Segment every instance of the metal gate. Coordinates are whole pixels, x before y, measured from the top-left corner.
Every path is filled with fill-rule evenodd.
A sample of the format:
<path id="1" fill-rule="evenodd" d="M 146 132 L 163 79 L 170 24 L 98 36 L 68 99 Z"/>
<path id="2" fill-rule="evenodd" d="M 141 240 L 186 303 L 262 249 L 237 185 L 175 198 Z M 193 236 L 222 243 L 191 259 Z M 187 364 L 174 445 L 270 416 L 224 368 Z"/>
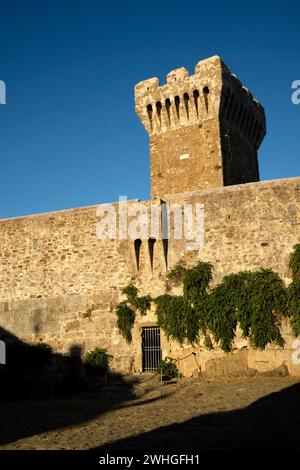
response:
<path id="1" fill-rule="evenodd" d="M 161 355 L 160 327 L 143 327 L 142 330 L 142 349 L 143 367 L 143 371 L 155 371 L 157 366 L 161 359 L 162 353 Z"/>

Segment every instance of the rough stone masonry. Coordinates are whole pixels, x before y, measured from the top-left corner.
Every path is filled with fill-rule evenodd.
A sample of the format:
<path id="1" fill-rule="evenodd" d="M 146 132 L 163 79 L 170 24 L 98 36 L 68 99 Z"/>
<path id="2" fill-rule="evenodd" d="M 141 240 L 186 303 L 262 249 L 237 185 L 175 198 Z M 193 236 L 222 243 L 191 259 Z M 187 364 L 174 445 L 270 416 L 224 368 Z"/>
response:
<path id="1" fill-rule="evenodd" d="M 158 238 L 151 247 L 147 239 L 140 240 L 138 260 L 135 240 L 127 239 L 100 240 L 95 233 L 98 220 L 95 206 L 3 220 L 0 221 L 0 328 L 28 342 L 47 342 L 57 351 L 66 353 L 76 344 L 83 353 L 96 347 L 106 347 L 113 356 L 112 368 L 122 372 L 137 372 L 142 370 L 142 328 L 155 325 L 154 311 L 138 318 L 134 327 L 132 344 L 128 345 L 116 329 L 115 305 L 122 300 L 121 288 L 133 282 L 143 294 L 159 295 L 166 292 L 165 273 L 178 262 L 192 265 L 200 260 L 212 262 L 214 269 L 214 283 L 220 281 L 224 275 L 242 270 L 269 267 L 278 272 L 287 284 L 291 277 L 288 267 L 288 259 L 295 243 L 300 243 L 300 178 L 296 178 L 259 182 L 257 151 L 266 132 L 264 109 L 217 55 L 197 63 L 194 75 L 190 76 L 185 68 L 176 69 L 167 75 L 167 84 L 160 86 L 157 77 L 144 81 L 135 86 L 136 111 L 149 135 L 151 171 L 151 201 L 145 201 L 146 206 L 155 201 L 178 204 L 205 204 L 204 244 L 199 250 L 186 250 L 184 241 L 171 238 L 167 242 Z M 201 345 L 197 348 L 171 343 L 161 334 L 162 355 L 177 358 L 196 352 L 197 362 L 193 355 L 180 362 L 180 368 L 184 375 L 197 375 L 200 369 L 211 374 L 239 374 L 250 368 L 266 372 L 285 363 L 291 374 L 300 375 L 300 366 L 291 361 L 294 339 L 290 334 L 288 325 L 283 325 L 286 348 L 269 347 L 264 351 L 251 350 L 246 340 L 237 335 L 233 352 L 226 355 L 221 350 L 207 351 Z M 129 201 L 129 207 L 138 201 Z"/>

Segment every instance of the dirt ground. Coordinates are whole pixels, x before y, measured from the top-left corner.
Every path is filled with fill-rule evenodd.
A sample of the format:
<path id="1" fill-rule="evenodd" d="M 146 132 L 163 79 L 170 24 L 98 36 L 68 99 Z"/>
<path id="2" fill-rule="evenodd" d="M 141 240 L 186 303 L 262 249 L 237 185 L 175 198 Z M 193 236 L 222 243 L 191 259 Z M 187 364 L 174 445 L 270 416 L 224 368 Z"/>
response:
<path id="1" fill-rule="evenodd" d="M 194 451 L 202 449 L 246 448 L 275 447 L 280 444 L 281 448 L 295 448 L 299 446 L 300 430 L 300 379 L 288 377 L 272 377 L 240 378 L 228 380 L 203 380 L 181 379 L 174 383 L 166 384 L 160 389 L 159 377 L 144 383 L 145 377 L 137 379 L 128 379 L 122 383 L 109 382 L 99 392 L 87 393 L 66 398 L 46 401 L 32 401 L 4 404 L 0 405 L 1 424 L 0 449 L 95 449 L 101 454 L 114 451 L 130 453 L 137 449 L 141 451 Z"/>

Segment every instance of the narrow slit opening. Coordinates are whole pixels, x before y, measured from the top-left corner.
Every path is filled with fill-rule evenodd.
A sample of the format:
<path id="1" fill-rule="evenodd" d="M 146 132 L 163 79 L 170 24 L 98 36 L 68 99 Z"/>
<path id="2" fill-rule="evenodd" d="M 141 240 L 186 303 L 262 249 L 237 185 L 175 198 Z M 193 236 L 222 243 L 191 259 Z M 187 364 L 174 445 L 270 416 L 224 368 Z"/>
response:
<path id="1" fill-rule="evenodd" d="M 141 249 L 142 241 L 141 239 L 136 239 L 134 242 L 135 253 L 136 261 L 136 265 L 138 272 L 140 268 L 140 253 Z"/>
<path id="2" fill-rule="evenodd" d="M 189 95 L 188 93 L 184 93 L 183 97 L 184 99 L 184 103 L 187 116 L 188 121 L 189 119 Z"/>
<path id="3" fill-rule="evenodd" d="M 179 96 L 175 96 L 174 102 L 175 100 L 175 105 L 177 117 L 179 119 L 180 102 L 180 100 Z"/>
<path id="4" fill-rule="evenodd" d="M 152 131 L 153 129 L 153 109 L 151 104 L 148 104 L 146 110 L 147 108 L 147 112 L 151 128 Z"/>
<path id="5" fill-rule="evenodd" d="M 197 116 L 199 115 L 198 105 L 199 99 L 199 92 L 197 89 L 193 91 L 194 102 Z"/>
<path id="6" fill-rule="evenodd" d="M 209 109 L 209 101 L 208 97 L 209 93 L 209 89 L 208 86 L 205 86 L 203 89 L 204 98 L 205 102 L 206 110 L 208 113 Z"/>
<path id="7" fill-rule="evenodd" d="M 156 240 L 154 237 L 150 237 L 148 241 L 148 245 L 150 260 L 151 268 L 153 272 L 154 260 L 154 247 Z"/>
<path id="8" fill-rule="evenodd" d="M 160 101 L 159 100 L 156 104 L 156 108 L 157 114 L 160 122 L 161 124 L 161 115 L 162 105 Z"/>
<path id="9" fill-rule="evenodd" d="M 167 206 L 165 202 L 161 200 L 161 221 L 162 241 L 163 251 L 165 266 L 166 271 L 168 268 L 168 248 L 169 228 L 169 223 L 168 210 Z"/>
<path id="10" fill-rule="evenodd" d="M 162 242 L 163 246 L 163 250 L 165 265 L 166 270 L 168 270 L 168 252 L 169 240 L 167 239 L 163 239 Z"/>
<path id="11" fill-rule="evenodd" d="M 171 122 L 171 118 L 170 114 L 171 102 L 169 98 L 168 97 L 165 101 L 165 105 L 166 109 L 169 122 L 170 124 Z"/>

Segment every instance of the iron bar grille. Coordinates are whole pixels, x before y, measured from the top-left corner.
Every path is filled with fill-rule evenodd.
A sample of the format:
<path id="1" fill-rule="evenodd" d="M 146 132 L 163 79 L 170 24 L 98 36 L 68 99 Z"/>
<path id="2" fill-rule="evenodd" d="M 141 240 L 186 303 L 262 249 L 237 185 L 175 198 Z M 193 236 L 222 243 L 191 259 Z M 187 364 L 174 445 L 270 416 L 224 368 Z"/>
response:
<path id="1" fill-rule="evenodd" d="M 143 327 L 142 330 L 142 347 L 143 367 L 143 371 L 155 371 L 161 359 L 162 353 L 161 355 L 160 327 Z"/>

